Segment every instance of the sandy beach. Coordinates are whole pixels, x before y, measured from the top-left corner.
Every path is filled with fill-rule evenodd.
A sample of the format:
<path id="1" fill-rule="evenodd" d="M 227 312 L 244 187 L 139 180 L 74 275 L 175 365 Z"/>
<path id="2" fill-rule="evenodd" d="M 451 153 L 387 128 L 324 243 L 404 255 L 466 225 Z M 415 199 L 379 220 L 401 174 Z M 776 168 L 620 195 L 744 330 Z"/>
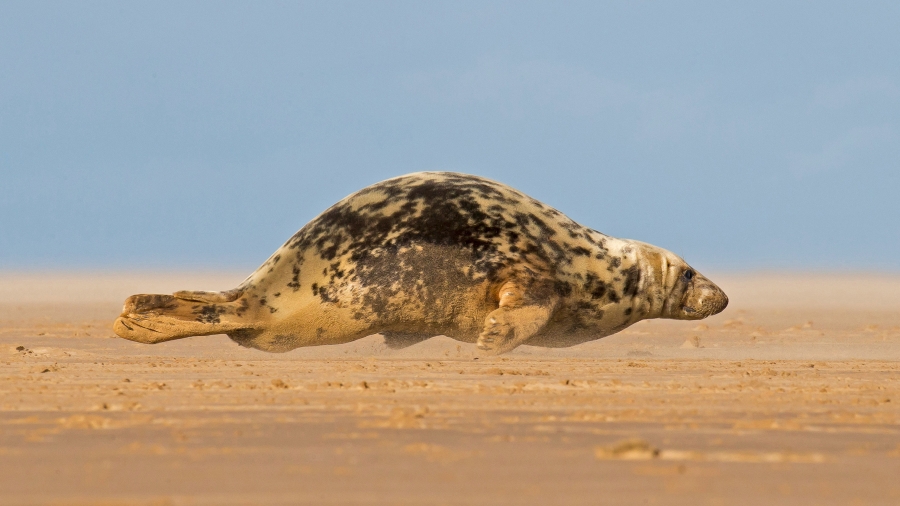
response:
<path id="1" fill-rule="evenodd" d="M 11 504 L 677 504 L 900 504 L 900 276 L 893 274 L 709 274 L 731 297 L 724 313 L 700 322 L 648 321 L 601 340 L 566 349 L 521 348 L 500 357 L 483 357 L 473 347 L 441 336 L 403 350 L 387 350 L 379 335 L 341 346 L 306 348 L 279 355 L 241 348 L 224 336 L 193 338 L 150 346 L 117 339 L 110 329 L 125 297 L 134 293 L 168 293 L 180 289 L 228 289 L 240 283 L 244 273 L 0 273 L 0 502 Z"/>

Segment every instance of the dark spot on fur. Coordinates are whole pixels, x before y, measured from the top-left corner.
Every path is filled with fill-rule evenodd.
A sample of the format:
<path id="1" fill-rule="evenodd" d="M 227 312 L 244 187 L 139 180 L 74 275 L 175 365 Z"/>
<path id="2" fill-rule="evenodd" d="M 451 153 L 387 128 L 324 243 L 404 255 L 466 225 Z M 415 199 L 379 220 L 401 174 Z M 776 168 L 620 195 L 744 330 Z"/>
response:
<path id="1" fill-rule="evenodd" d="M 623 295 L 627 297 L 634 297 L 638 293 L 641 276 L 640 269 L 636 266 L 632 266 L 622 271 L 625 277 L 623 289 Z"/>
<path id="2" fill-rule="evenodd" d="M 330 278 L 330 282 L 334 283 L 338 280 L 342 279 L 345 275 L 345 271 L 341 267 L 340 262 L 334 262 L 327 268 L 331 271 Z"/>
<path id="3" fill-rule="evenodd" d="M 254 339 L 262 333 L 262 330 L 252 329 L 239 329 L 228 333 L 228 336 L 234 341 L 241 346 L 250 348 L 254 347 L 252 344 Z"/>
<path id="4" fill-rule="evenodd" d="M 337 302 L 337 298 L 327 287 L 323 286 L 318 288 L 318 295 L 323 303 L 332 303 Z"/>
<path id="5" fill-rule="evenodd" d="M 292 276 L 291 281 L 286 285 L 289 287 L 295 292 L 299 290 L 300 286 L 299 280 L 300 270 L 299 266 L 295 265 L 292 268 Z"/>
<path id="6" fill-rule="evenodd" d="M 204 323 L 215 324 L 220 323 L 220 315 L 226 313 L 226 308 L 214 304 L 203 306 L 193 312 L 197 315 L 196 321 Z"/>
<path id="7" fill-rule="evenodd" d="M 555 290 L 557 294 L 563 297 L 568 297 L 572 292 L 572 287 L 570 283 L 560 280 L 556 280 L 554 286 Z"/>

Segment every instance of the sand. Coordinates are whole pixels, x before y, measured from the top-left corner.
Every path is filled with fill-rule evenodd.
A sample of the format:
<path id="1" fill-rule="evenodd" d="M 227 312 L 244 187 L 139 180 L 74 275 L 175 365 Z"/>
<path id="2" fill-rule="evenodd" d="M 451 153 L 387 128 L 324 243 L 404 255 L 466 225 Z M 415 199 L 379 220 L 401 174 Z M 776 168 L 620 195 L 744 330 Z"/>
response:
<path id="1" fill-rule="evenodd" d="M 733 301 L 725 313 L 701 322 L 648 321 L 602 340 L 567 349 L 550 350 L 526 346 L 499 358 L 482 357 L 472 347 L 441 336 L 400 351 L 387 350 L 377 335 L 343 346 L 307 348 L 277 355 L 241 348 L 221 335 L 149 346 L 115 338 L 109 326 L 129 293 L 231 288 L 242 279 L 241 273 L 0 273 L 0 502 L 14 504 L 883 504 L 900 504 L 900 276 L 871 274 L 712 274 Z"/>

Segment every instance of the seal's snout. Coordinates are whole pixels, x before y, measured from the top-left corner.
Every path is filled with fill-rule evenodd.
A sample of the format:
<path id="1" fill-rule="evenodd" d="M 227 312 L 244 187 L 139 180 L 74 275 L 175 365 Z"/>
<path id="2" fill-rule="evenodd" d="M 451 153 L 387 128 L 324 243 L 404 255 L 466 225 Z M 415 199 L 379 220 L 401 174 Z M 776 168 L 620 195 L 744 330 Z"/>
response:
<path id="1" fill-rule="evenodd" d="M 717 308 L 714 310 L 713 315 L 717 314 L 721 312 L 727 307 L 729 300 L 726 294 L 720 290 L 721 298 L 720 302 Z"/>
<path id="2" fill-rule="evenodd" d="M 681 314 L 675 316 L 676 318 L 693 320 L 702 319 L 722 312 L 728 306 L 728 297 L 720 288 L 708 279 L 698 274 L 696 274 L 687 290 L 685 291 L 681 309 Z"/>
<path id="3" fill-rule="evenodd" d="M 702 276 L 698 276 L 694 281 L 694 286 L 685 294 L 684 313 L 687 318 L 693 320 L 698 320 L 723 312 L 728 304 L 728 297 L 722 290 L 711 281 Z"/>
<path id="4" fill-rule="evenodd" d="M 713 287 L 716 289 L 712 293 L 707 296 L 704 302 L 707 307 L 708 305 L 708 310 L 707 317 L 721 313 L 728 305 L 728 297 L 722 290 L 717 287 Z"/>

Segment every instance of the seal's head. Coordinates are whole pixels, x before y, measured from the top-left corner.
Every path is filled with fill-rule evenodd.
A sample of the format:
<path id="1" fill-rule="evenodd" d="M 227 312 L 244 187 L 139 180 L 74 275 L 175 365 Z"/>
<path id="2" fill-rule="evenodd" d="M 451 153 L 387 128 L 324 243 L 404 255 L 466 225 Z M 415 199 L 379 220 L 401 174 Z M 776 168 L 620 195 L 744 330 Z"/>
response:
<path id="1" fill-rule="evenodd" d="M 677 255 L 661 248 L 644 243 L 639 243 L 645 272 L 656 280 L 658 289 L 654 302 L 659 312 L 657 317 L 662 318 L 688 320 L 699 320 L 719 313 L 724 310 L 728 303 L 728 297 L 718 286 L 695 270 Z"/>
<path id="2" fill-rule="evenodd" d="M 682 261 L 683 267 L 676 269 L 680 272 L 667 298 L 663 308 L 663 318 L 693 320 L 702 319 L 719 313 L 724 310 L 728 303 L 728 297 L 718 286 Z"/>

